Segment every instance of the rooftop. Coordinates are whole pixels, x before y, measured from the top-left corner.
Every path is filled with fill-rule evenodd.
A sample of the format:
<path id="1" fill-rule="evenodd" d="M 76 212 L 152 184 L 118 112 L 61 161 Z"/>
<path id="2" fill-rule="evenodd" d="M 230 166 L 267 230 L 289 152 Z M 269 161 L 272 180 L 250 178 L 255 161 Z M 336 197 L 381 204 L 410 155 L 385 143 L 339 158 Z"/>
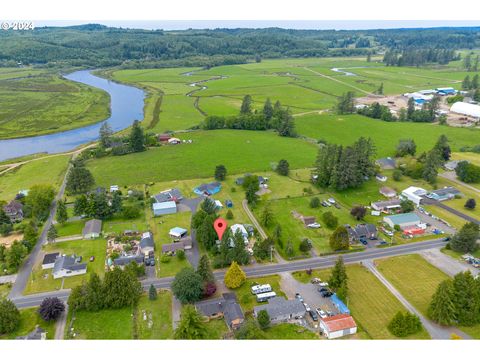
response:
<path id="1" fill-rule="evenodd" d="M 43 265 L 55 263 L 55 261 L 60 254 L 61 253 L 57 252 L 55 253 L 50 253 L 45 255 L 42 263 Z"/>
<path id="2" fill-rule="evenodd" d="M 384 219 L 390 219 L 394 225 L 400 225 L 404 223 L 415 222 L 417 221 L 420 222 L 420 219 L 418 215 L 414 213 L 405 213 L 401 214 L 398 214 L 384 217 Z"/>
<path id="3" fill-rule="evenodd" d="M 339 314 L 341 315 L 336 315 L 334 316 L 321 319 L 322 322 L 326 327 L 329 332 L 334 332 L 347 329 L 353 328 L 357 326 L 352 316 L 345 314 Z"/>
<path id="4" fill-rule="evenodd" d="M 183 198 L 182 194 L 180 190 L 175 188 L 173 188 L 160 192 L 159 194 L 153 195 L 153 198 L 159 203 L 173 201 L 177 201 L 183 199 Z"/>
<path id="5" fill-rule="evenodd" d="M 74 255 L 68 256 L 65 255 L 57 257 L 53 270 L 54 273 L 58 272 L 64 269 L 73 271 L 86 269 L 87 265 L 88 264 L 77 262 L 77 257 Z"/>
<path id="6" fill-rule="evenodd" d="M 92 233 L 100 233 L 101 231 L 102 226 L 102 222 L 101 220 L 93 219 L 86 222 L 82 232 L 83 236 L 84 235 Z"/>
<path id="7" fill-rule="evenodd" d="M 158 202 L 153 204 L 152 206 L 153 210 L 170 209 L 177 206 L 175 201 L 166 201 L 164 202 Z"/>
<path id="8" fill-rule="evenodd" d="M 264 305 L 257 306 L 254 308 L 255 314 L 262 310 L 266 310 L 272 319 L 277 317 L 288 314 L 293 314 L 298 313 L 305 312 L 305 307 L 298 299 L 288 300 L 282 297 L 275 297 L 270 299 L 268 304 Z"/>

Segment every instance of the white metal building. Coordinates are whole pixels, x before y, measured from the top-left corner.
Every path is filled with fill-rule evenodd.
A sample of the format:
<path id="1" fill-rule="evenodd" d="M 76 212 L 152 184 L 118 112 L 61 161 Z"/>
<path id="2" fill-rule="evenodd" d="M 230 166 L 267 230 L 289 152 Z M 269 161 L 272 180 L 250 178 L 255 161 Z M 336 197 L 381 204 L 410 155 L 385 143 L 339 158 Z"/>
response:
<path id="1" fill-rule="evenodd" d="M 478 105 L 462 102 L 455 102 L 451 107 L 450 111 L 455 113 L 474 117 L 476 118 L 480 118 L 480 105 Z"/>
<path id="2" fill-rule="evenodd" d="M 428 192 L 424 189 L 412 186 L 402 191 L 401 196 L 406 199 L 411 200 L 416 206 L 420 205 L 421 201 L 423 198 L 423 196 L 427 195 Z"/>

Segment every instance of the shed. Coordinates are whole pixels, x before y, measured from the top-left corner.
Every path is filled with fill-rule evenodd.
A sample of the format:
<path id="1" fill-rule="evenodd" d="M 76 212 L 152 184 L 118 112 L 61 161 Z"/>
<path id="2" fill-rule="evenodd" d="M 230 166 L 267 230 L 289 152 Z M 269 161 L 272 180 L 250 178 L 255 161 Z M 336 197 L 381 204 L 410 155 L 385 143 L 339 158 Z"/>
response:
<path id="1" fill-rule="evenodd" d="M 357 333 L 357 326 L 352 316 L 345 314 L 342 314 L 320 319 L 320 327 L 328 339 L 333 339 Z"/>
<path id="2" fill-rule="evenodd" d="M 384 186 L 380 188 L 379 193 L 388 198 L 395 197 L 397 194 L 395 190 L 389 187 Z"/>
<path id="3" fill-rule="evenodd" d="M 96 238 L 100 237 L 102 225 L 102 220 L 93 219 L 86 222 L 82 231 L 83 238 L 85 239 L 89 239 Z"/>
<path id="4" fill-rule="evenodd" d="M 169 236 L 175 239 L 179 240 L 184 237 L 188 233 L 187 229 L 186 229 L 179 227 L 175 227 L 169 230 Z"/>
<path id="5" fill-rule="evenodd" d="M 382 169 L 395 169 L 396 165 L 396 160 L 390 157 L 386 157 L 386 158 L 377 159 L 376 162 Z"/>
<path id="6" fill-rule="evenodd" d="M 176 213 L 177 211 L 177 207 L 175 201 L 168 201 L 164 202 L 158 203 L 153 203 L 152 206 L 154 216 L 158 216 Z"/>

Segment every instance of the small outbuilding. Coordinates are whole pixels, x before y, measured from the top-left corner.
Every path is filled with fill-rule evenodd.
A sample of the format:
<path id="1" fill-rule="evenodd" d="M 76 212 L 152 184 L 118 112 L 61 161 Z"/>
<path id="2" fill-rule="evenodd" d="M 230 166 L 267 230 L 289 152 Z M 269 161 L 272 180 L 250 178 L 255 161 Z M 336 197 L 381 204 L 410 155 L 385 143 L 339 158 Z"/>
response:
<path id="1" fill-rule="evenodd" d="M 100 237 L 101 233 L 102 225 L 102 220 L 93 219 L 86 222 L 82 231 L 82 234 L 84 239 L 91 239 Z"/>
<path id="2" fill-rule="evenodd" d="M 395 169 L 396 165 L 396 163 L 395 159 L 390 157 L 386 157 L 386 158 L 377 159 L 376 162 L 376 164 L 380 166 L 383 169 Z"/>
<path id="3" fill-rule="evenodd" d="M 160 202 L 162 203 L 157 202 L 152 204 L 152 208 L 154 215 L 154 216 L 158 216 L 170 214 L 173 214 L 177 212 L 177 206 L 175 201 L 168 201 L 164 202 Z"/>
<path id="4" fill-rule="evenodd" d="M 393 189 L 389 187 L 384 186 L 382 187 L 381 187 L 379 191 L 380 193 L 381 194 L 386 197 L 389 198 L 395 197 L 397 194 L 397 192 Z"/>
<path id="5" fill-rule="evenodd" d="M 375 202 L 371 203 L 372 210 L 373 209 L 377 211 L 390 211 L 398 209 L 402 208 L 401 207 L 401 200 L 399 199 L 391 199 L 391 200 Z"/>
<path id="6" fill-rule="evenodd" d="M 180 227 L 175 227 L 169 230 L 169 236 L 173 238 L 174 240 L 178 241 L 188 234 L 188 230 Z"/>
<path id="7" fill-rule="evenodd" d="M 60 253 L 56 252 L 57 253 L 53 253 L 45 254 L 42 264 L 42 269 L 49 269 L 53 268 L 56 260 L 59 257 Z"/>
<path id="8" fill-rule="evenodd" d="M 355 334 L 357 331 L 357 326 L 352 316 L 345 314 L 341 314 L 330 317 L 320 319 L 320 327 L 322 331 L 328 339 L 333 339 L 338 338 L 349 335 Z"/>

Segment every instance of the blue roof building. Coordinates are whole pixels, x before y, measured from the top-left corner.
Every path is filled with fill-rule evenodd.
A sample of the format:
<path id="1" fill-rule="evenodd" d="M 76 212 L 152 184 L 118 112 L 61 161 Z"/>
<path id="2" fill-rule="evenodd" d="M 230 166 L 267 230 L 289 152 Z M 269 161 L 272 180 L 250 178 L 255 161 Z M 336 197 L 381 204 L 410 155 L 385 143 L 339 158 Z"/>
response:
<path id="1" fill-rule="evenodd" d="M 350 311 L 346 305 L 340 300 L 336 294 L 335 294 L 330 297 L 332 302 L 341 314 L 350 314 Z"/>
<path id="2" fill-rule="evenodd" d="M 221 190 L 221 183 L 219 182 L 211 182 L 213 183 L 203 184 L 199 185 L 198 187 L 194 188 L 194 192 L 199 195 L 206 195 L 208 196 L 213 195 L 217 193 Z"/>

